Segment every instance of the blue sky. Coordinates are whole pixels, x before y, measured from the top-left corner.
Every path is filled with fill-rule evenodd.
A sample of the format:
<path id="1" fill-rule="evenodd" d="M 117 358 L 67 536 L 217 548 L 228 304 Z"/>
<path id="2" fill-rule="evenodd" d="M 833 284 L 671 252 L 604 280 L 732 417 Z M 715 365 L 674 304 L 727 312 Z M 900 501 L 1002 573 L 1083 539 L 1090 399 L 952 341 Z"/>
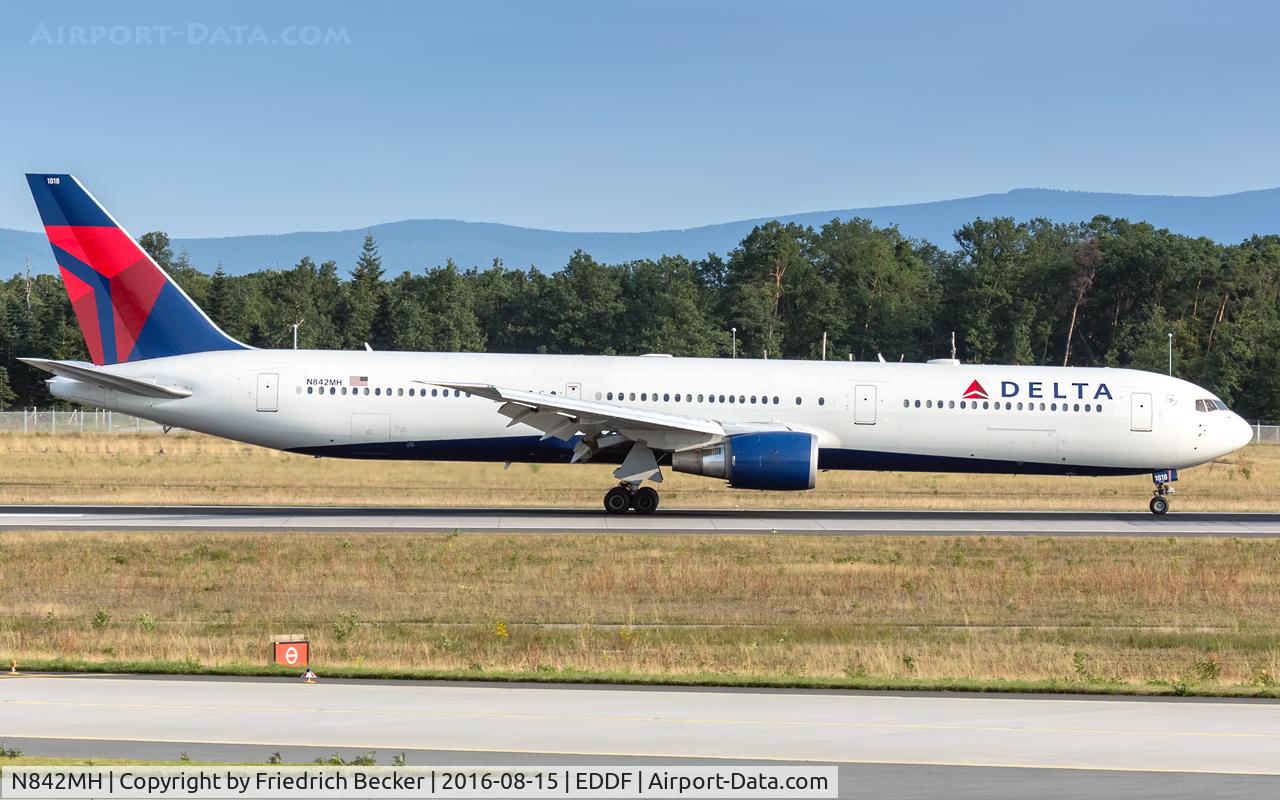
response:
<path id="1" fill-rule="evenodd" d="M 0 227 L 39 228 L 21 172 L 75 171 L 129 228 L 193 236 L 347 228 L 406 218 L 444 217 L 570 230 L 635 230 L 689 226 L 772 214 L 943 199 L 1027 186 L 1160 194 L 1215 194 L 1280 185 L 1280 49 L 1274 45 L 1280 6 L 1273 3 L 1085 2 L 775 3 L 262 3 L 4 4 L 0 18 Z M 96 24 L 123 43 L 70 44 L 73 25 L 88 37 Z M 306 27 L 333 32 L 334 43 L 292 44 Z M 150 44 L 140 41 L 138 25 L 152 30 Z M 235 44 L 236 35 L 275 41 Z"/>

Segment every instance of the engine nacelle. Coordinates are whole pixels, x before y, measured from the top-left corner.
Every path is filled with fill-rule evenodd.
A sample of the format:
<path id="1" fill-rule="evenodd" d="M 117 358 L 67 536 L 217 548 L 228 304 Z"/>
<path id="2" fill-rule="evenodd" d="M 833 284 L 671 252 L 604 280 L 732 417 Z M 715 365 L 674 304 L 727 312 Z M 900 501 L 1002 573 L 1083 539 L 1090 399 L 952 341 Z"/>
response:
<path id="1" fill-rule="evenodd" d="M 725 479 L 735 488 L 771 490 L 807 490 L 815 487 L 818 457 L 817 437 L 809 433 L 789 431 L 770 431 L 732 435 L 720 444 L 695 450 L 672 453 L 672 467 L 674 471 Z"/>

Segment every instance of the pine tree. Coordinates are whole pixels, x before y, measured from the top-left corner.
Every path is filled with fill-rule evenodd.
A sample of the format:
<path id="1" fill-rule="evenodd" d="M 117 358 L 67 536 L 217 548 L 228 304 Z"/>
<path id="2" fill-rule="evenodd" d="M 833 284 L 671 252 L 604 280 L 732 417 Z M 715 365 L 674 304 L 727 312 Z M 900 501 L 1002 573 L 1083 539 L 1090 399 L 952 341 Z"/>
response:
<path id="1" fill-rule="evenodd" d="M 372 234 L 366 234 L 361 254 L 351 275 L 351 280 L 346 288 L 341 318 L 347 347 L 363 350 L 365 343 L 372 343 L 374 336 L 374 324 L 379 315 L 385 313 L 386 288 L 382 281 L 383 272 L 381 259 Z"/>

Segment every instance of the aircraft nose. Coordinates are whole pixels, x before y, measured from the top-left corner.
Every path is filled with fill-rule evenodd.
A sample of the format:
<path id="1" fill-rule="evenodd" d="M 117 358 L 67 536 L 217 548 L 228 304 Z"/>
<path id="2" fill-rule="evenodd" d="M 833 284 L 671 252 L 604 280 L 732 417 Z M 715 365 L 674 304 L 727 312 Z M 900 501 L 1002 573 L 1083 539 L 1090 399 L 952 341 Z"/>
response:
<path id="1" fill-rule="evenodd" d="M 1237 450 L 1251 443 L 1254 437 L 1254 430 L 1252 426 L 1240 416 L 1233 413 L 1231 423 L 1233 450 Z"/>

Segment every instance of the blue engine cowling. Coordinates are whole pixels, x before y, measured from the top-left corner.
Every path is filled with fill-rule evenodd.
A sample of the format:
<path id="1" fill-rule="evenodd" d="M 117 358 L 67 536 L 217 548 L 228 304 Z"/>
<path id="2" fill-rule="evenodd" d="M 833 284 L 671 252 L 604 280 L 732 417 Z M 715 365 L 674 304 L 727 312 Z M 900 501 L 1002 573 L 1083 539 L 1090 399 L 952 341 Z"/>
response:
<path id="1" fill-rule="evenodd" d="M 818 454 L 817 438 L 813 434 L 791 431 L 770 431 L 732 435 L 718 445 L 672 454 L 672 467 L 675 471 L 726 479 L 735 488 L 771 490 L 805 490 L 815 488 Z"/>

